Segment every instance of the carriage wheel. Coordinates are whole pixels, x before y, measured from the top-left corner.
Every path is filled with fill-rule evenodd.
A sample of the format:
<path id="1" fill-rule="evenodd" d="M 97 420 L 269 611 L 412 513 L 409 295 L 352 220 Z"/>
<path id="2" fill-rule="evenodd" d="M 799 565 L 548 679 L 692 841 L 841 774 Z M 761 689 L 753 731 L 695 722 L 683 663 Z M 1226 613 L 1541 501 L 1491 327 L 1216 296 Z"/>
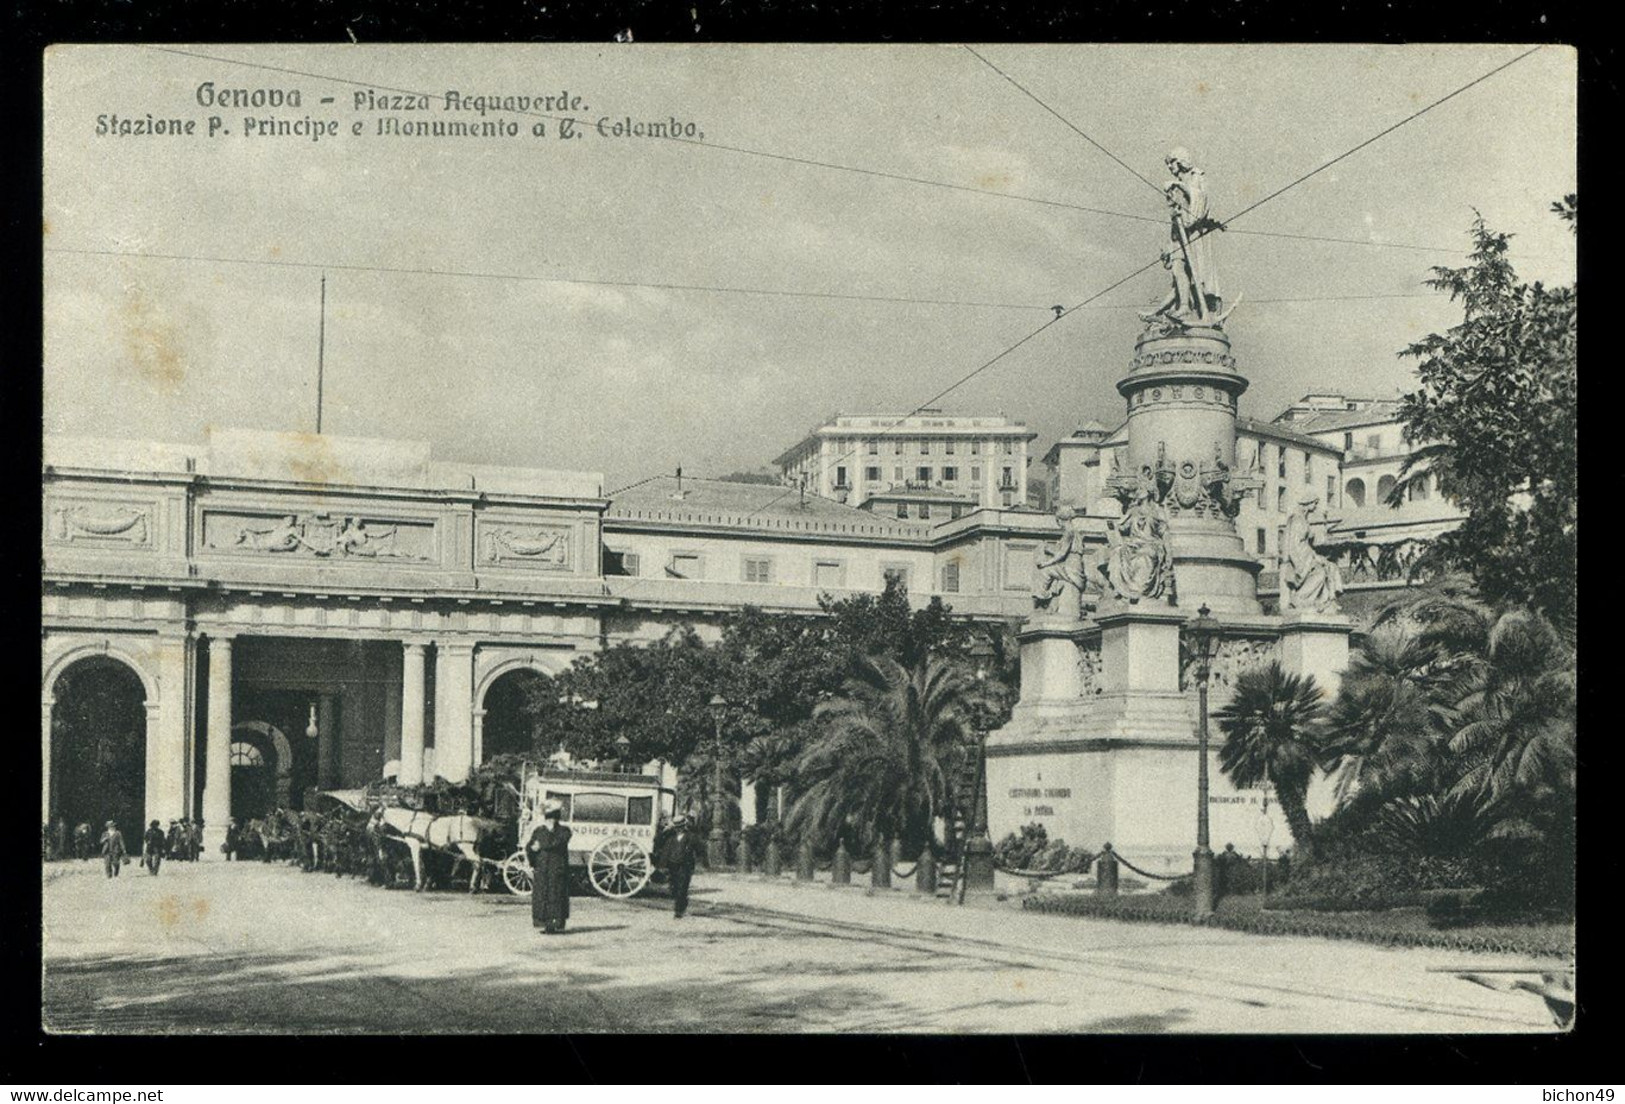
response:
<path id="1" fill-rule="evenodd" d="M 515 852 L 502 863 L 502 874 L 503 880 L 510 893 L 519 896 L 530 896 L 533 886 L 533 876 L 531 867 L 522 849 Z"/>
<path id="2" fill-rule="evenodd" d="M 648 853 L 637 842 L 624 838 L 614 838 L 600 845 L 591 853 L 588 862 L 588 874 L 594 889 L 603 896 L 613 898 L 630 898 L 643 888 L 650 878 L 651 865 Z"/>

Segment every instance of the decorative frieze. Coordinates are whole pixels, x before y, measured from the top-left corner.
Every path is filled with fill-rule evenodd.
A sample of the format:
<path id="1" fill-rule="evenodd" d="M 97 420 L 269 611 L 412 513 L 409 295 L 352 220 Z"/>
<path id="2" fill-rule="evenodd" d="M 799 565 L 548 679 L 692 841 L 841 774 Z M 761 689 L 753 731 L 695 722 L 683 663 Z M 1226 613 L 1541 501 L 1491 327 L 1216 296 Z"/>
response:
<path id="1" fill-rule="evenodd" d="M 112 503 L 81 503 L 56 505 L 52 512 L 52 538 L 62 542 L 82 542 L 145 546 L 151 543 L 152 526 L 149 508 Z"/>
<path id="2" fill-rule="evenodd" d="M 433 557 L 433 525 L 381 520 L 353 515 L 326 513 L 271 515 L 238 514 L 211 511 L 204 513 L 205 547 L 214 552 L 249 553 L 327 560 L 384 560 L 430 561 Z"/>
<path id="3" fill-rule="evenodd" d="M 490 525 L 482 527 L 482 558 L 486 563 L 531 565 L 547 570 L 568 570 L 570 566 L 570 532 L 569 528 L 533 525 Z"/>

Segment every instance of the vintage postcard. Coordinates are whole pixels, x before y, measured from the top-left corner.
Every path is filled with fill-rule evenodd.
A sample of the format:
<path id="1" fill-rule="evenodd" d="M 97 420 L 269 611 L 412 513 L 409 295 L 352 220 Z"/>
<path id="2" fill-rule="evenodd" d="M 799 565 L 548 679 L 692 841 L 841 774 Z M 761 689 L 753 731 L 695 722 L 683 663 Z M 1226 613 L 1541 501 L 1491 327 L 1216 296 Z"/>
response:
<path id="1" fill-rule="evenodd" d="M 645 43 L 569 45 L 57 46 L 45 52 L 41 830 L 44 1030 L 59 1034 L 792 1033 L 1555 1034 L 1575 1022 L 1576 52 L 1565 46 L 676 46 Z"/>

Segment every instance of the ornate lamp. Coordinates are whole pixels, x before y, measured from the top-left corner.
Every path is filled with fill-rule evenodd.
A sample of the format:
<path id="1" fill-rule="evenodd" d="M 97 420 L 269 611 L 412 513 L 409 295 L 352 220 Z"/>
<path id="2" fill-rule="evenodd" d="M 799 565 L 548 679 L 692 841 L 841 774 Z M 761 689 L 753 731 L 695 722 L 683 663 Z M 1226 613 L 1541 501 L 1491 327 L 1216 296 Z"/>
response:
<path id="1" fill-rule="evenodd" d="M 1213 860 L 1209 834 L 1209 744 L 1208 687 L 1212 664 L 1221 639 L 1222 627 L 1205 603 L 1199 608 L 1197 617 L 1185 625 L 1188 650 L 1194 663 L 1198 689 L 1198 740 L 1199 744 L 1197 845 L 1194 853 L 1193 882 L 1194 909 L 1198 917 L 1211 916 L 1215 907 Z"/>
<path id="2" fill-rule="evenodd" d="M 317 705 L 314 701 L 309 704 L 309 716 L 305 734 L 310 740 L 316 740 L 320 735 L 317 716 Z"/>
<path id="3" fill-rule="evenodd" d="M 989 835 L 986 794 L 986 730 L 982 723 L 982 713 L 978 708 L 976 728 L 978 757 L 973 805 L 972 831 L 966 841 L 961 859 L 965 869 L 960 883 L 962 903 L 964 890 L 993 890 L 995 881 L 994 876 L 993 846 Z M 985 637 L 978 637 L 968 651 L 976 664 L 976 675 L 979 689 L 984 687 L 994 649 Z"/>

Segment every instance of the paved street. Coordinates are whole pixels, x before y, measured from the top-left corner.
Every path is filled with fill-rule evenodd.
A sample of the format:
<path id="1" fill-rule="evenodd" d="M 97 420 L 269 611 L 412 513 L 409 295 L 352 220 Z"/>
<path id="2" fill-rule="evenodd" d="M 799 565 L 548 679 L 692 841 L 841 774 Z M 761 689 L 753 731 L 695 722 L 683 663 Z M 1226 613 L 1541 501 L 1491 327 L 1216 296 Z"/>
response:
<path id="1" fill-rule="evenodd" d="M 870 897 L 864 890 L 699 874 L 691 917 L 675 922 L 664 897 L 652 893 L 634 904 L 576 897 L 569 934 L 548 939 L 531 930 L 527 902 L 507 896 L 388 891 L 287 866 L 213 863 L 167 865 L 157 879 L 133 865 L 109 882 L 97 863 L 49 865 L 44 890 L 46 937 L 45 1020 L 53 1030 L 132 1032 L 515 1032 L 725 1031 L 734 1032 L 1549 1032 L 1551 1019 L 1535 997 L 1491 992 L 1427 967 L 1507 964 L 1498 957 L 1020 913 L 1011 905 L 957 909 L 899 892 Z"/>

